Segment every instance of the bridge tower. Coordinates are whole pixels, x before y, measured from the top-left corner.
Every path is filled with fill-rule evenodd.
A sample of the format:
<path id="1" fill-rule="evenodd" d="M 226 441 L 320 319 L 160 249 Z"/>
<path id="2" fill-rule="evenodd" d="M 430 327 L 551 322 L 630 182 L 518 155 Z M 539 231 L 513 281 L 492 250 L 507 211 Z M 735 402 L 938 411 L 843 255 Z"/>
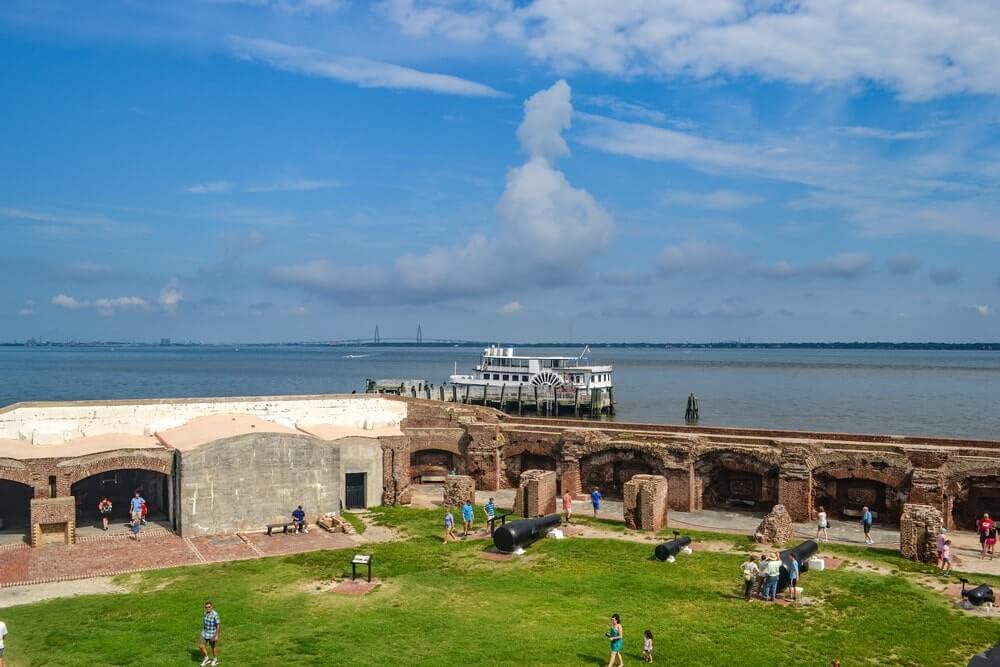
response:
<path id="1" fill-rule="evenodd" d="M 377 325 L 376 324 L 374 332 L 373 343 L 376 345 L 380 344 L 380 339 L 379 326 Z"/>
<path id="2" fill-rule="evenodd" d="M 418 323 L 416 338 L 416 344 L 421 345 L 423 341 L 421 325 Z"/>

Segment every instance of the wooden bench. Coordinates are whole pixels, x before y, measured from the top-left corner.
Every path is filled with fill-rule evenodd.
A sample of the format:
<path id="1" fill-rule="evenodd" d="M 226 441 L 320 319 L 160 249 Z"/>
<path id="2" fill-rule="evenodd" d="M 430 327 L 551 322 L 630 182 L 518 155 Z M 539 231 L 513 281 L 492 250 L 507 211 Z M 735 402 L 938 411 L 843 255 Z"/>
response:
<path id="1" fill-rule="evenodd" d="M 281 527 L 282 529 L 282 533 L 287 534 L 290 526 L 294 526 L 294 522 L 290 521 L 288 522 L 284 522 L 269 524 L 266 525 L 266 531 L 268 536 L 271 536 L 273 529 Z"/>

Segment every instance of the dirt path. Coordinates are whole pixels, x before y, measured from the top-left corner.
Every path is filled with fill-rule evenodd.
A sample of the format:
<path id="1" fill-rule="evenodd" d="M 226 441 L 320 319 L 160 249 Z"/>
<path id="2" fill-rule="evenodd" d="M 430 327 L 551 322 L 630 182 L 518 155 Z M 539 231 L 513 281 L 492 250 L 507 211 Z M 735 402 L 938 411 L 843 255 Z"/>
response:
<path id="1" fill-rule="evenodd" d="M 116 594 L 129 592 L 129 588 L 123 584 L 115 583 L 113 577 L 98 577 L 86 579 L 0 588 L 0 608 L 32 603 L 50 599 L 83 595 Z"/>

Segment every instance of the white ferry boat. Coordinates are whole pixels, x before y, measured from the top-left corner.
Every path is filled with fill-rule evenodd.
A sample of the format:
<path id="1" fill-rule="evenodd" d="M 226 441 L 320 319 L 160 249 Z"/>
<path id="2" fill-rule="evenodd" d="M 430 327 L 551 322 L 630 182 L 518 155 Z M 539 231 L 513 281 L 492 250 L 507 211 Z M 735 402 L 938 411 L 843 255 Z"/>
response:
<path id="1" fill-rule="evenodd" d="M 466 385 L 498 387 L 534 386 L 553 389 L 562 393 L 573 393 L 577 390 L 608 389 L 613 387 L 614 373 L 612 365 L 591 365 L 586 362 L 587 347 L 579 357 L 559 356 L 515 356 L 513 347 L 490 346 L 484 349 L 480 358 L 480 363 L 473 368 L 474 374 L 452 374 L 449 379 L 452 384 L 462 387 Z"/>

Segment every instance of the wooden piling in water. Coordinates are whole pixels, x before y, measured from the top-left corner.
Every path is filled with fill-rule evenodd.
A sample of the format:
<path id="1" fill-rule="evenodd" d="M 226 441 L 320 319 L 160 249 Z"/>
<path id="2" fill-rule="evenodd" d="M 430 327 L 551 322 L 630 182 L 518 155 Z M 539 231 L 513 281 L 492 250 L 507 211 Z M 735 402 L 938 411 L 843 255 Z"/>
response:
<path id="1" fill-rule="evenodd" d="M 575 386 L 574 391 L 574 416 L 579 418 L 580 414 L 580 403 L 579 388 Z"/>

